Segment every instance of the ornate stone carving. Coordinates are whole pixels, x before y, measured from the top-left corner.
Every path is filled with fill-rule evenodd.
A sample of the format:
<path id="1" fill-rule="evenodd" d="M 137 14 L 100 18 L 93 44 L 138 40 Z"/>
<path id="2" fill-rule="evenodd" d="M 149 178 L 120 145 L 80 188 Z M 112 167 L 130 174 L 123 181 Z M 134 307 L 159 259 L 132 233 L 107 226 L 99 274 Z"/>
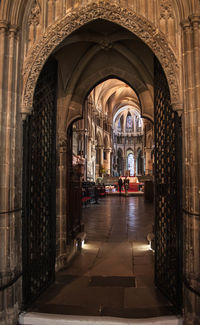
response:
<path id="1" fill-rule="evenodd" d="M 65 148 L 67 145 L 67 136 L 65 132 L 58 132 L 57 137 L 57 146 L 61 148 Z"/>
<path id="2" fill-rule="evenodd" d="M 161 10 L 160 12 L 160 16 L 165 19 L 174 18 L 173 9 L 171 0 L 165 1 L 167 0 L 160 0 L 160 6 Z"/>
<path id="3" fill-rule="evenodd" d="M 38 0 L 35 0 L 33 6 L 28 20 L 28 24 L 31 25 L 38 25 L 40 20 L 40 14 L 41 10 Z"/>
<path id="4" fill-rule="evenodd" d="M 99 44 L 101 48 L 105 50 L 110 50 L 108 49 L 112 48 L 112 42 L 108 39 L 110 38 L 106 37 L 100 41 Z"/>
<path id="5" fill-rule="evenodd" d="M 23 90 L 23 104 L 22 111 L 31 111 L 34 91 L 39 74 L 45 62 L 54 49 L 71 33 L 85 24 L 96 19 L 104 19 L 117 24 L 127 29 L 132 32 L 147 44 L 152 50 L 158 58 L 165 72 L 168 81 L 171 94 L 171 101 L 174 103 L 179 102 L 179 94 L 178 83 L 177 81 L 179 77 L 178 66 L 175 56 L 164 35 L 150 22 L 130 9 L 120 7 L 117 5 L 109 3 L 105 1 L 98 1 L 98 3 L 92 3 L 69 12 L 60 20 L 48 28 L 41 38 L 32 48 L 24 64 L 24 68 L 23 73 L 24 77 Z"/>

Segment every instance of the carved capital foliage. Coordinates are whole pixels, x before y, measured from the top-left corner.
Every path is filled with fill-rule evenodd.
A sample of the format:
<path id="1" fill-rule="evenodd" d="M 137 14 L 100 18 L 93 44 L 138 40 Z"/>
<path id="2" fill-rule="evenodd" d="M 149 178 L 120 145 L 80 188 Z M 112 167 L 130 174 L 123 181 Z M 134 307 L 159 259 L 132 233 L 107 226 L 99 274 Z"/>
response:
<path id="1" fill-rule="evenodd" d="M 179 93 L 177 81 L 178 69 L 178 65 L 175 56 L 168 43 L 164 35 L 150 22 L 143 17 L 138 15 L 132 10 L 120 7 L 114 4 L 111 4 L 106 1 L 100 1 L 97 3 L 92 3 L 86 6 L 83 6 L 67 13 L 66 16 L 49 27 L 38 42 L 32 47 L 24 64 L 24 68 L 23 73 L 24 77 L 23 92 L 23 106 L 28 110 L 32 108 L 33 95 L 38 76 L 45 62 L 54 49 L 70 34 L 85 24 L 96 19 L 104 19 L 117 24 L 127 29 L 132 32 L 148 45 L 159 59 L 167 77 L 171 94 L 172 102 L 179 102 Z M 101 45 L 105 47 L 109 47 L 112 45 L 107 43 Z"/>
<path id="2" fill-rule="evenodd" d="M 35 0 L 33 6 L 28 20 L 28 24 L 31 25 L 38 25 L 40 20 L 40 16 L 41 10 L 38 0 Z"/>

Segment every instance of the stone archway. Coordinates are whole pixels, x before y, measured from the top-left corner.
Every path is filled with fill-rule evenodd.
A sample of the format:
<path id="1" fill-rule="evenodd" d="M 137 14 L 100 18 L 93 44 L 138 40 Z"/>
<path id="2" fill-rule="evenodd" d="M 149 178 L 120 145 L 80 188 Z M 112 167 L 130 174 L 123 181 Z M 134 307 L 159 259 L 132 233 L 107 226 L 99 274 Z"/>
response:
<path id="1" fill-rule="evenodd" d="M 145 43 L 149 46 L 160 62 L 166 75 L 168 81 L 171 97 L 171 101 L 178 110 L 181 104 L 178 80 L 180 72 L 176 57 L 175 56 L 163 34 L 156 29 L 155 26 L 143 17 L 138 15 L 133 11 L 129 9 L 120 7 L 116 5 L 101 1 L 101 2 L 88 5 L 74 10 L 70 12 L 63 18 L 48 28 L 41 38 L 33 47 L 24 64 L 23 77 L 22 114 L 30 114 L 32 109 L 33 97 L 34 91 L 38 77 L 46 60 L 51 54 L 55 48 L 59 46 L 66 37 L 82 26 L 96 19 L 103 19 L 117 24 L 127 29 L 137 36 Z M 109 47 L 109 42 L 106 37 L 100 41 L 98 46 Z"/>
<path id="2" fill-rule="evenodd" d="M 32 101 L 35 86 L 38 77 L 45 61 L 50 56 L 54 49 L 56 49 L 68 35 L 82 26 L 97 19 L 104 19 L 119 25 L 129 30 L 147 44 L 160 60 L 166 73 L 171 92 L 171 98 L 172 102 L 177 104 L 179 100 L 178 82 L 177 81 L 178 65 L 175 57 L 161 33 L 157 32 L 153 26 L 143 18 L 138 16 L 132 11 L 125 9 L 121 9 L 116 6 L 112 6 L 108 4 L 104 7 L 103 2 L 98 5 L 91 4 L 83 12 L 83 8 L 74 12 L 73 14 L 69 14 L 53 26 L 48 29 L 41 40 L 33 49 L 29 57 L 25 63 L 24 74 L 24 81 L 23 104 L 22 113 L 26 114 L 31 113 Z M 109 41 L 105 37 L 99 44 L 99 46 L 105 48 L 110 46 Z M 123 164 L 119 172 L 123 170 Z"/>

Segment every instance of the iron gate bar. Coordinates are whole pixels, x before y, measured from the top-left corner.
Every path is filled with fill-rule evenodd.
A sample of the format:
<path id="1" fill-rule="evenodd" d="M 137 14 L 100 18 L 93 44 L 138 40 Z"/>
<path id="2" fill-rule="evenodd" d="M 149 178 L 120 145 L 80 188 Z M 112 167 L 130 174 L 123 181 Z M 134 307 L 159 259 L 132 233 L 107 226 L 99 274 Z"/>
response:
<path id="1" fill-rule="evenodd" d="M 158 60 L 154 58 L 154 95 L 155 147 L 155 243 L 156 247 L 155 256 L 155 280 L 156 284 L 169 299 L 177 309 L 181 310 L 182 304 L 182 220 L 181 207 L 182 203 L 181 196 L 181 175 L 182 177 L 181 160 L 182 154 L 181 150 L 182 146 L 181 139 L 181 118 L 179 118 L 177 112 L 174 112 L 171 106 L 169 90 L 168 84 L 162 68 Z"/>
<path id="2" fill-rule="evenodd" d="M 32 115 L 27 118 L 24 122 L 23 137 L 23 214 L 22 218 L 23 236 L 22 240 L 23 254 L 23 303 L 25 308 L 31 304 L 41 293 L 46 288 L 54 281 L 55 275 L 55 265 L 56 243 L 55 237 L 56 219 L 56 207 L 55 203 L 56 197 L 56 103 L 57 81 L 57 62 L 53 59 L 49 59 L 45 65 L 39 77 L 35 91 L 33 109 Z"/>

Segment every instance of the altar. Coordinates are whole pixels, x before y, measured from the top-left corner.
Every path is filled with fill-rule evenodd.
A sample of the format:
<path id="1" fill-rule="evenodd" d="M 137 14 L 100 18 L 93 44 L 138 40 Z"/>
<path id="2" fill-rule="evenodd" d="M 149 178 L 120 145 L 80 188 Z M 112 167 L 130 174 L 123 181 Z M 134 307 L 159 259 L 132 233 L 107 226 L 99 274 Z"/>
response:
<path id="1" fill-rule="evenodd" d="M 129 181 L 129 185 L 128 192 L 135 192 L 142 191 L 143 193 L 144 189 L 144 183 L 140 182 L 139 181 L 137 176 L 128 176 L 127 178 Z M 126 178 L 125 176 L 121 176 L 121 178 L 124 185 L 124 179 Z"/>

